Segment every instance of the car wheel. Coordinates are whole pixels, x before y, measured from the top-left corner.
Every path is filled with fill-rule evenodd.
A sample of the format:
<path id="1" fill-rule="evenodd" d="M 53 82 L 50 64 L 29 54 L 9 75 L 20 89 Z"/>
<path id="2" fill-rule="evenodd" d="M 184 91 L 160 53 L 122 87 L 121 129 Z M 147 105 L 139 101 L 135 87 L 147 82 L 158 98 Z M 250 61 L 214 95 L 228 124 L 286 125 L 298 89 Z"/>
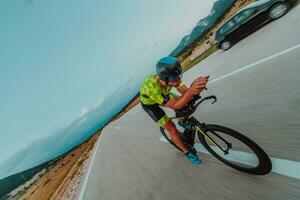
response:
<path id="1" fill-rule="evenodd" d="M 270 18 L 273 20 L 277 19 L 281 17 L 286 14 L 290 7 L 288 3 L 284 2 L 280 2 L 282 3 L 278 3 L 274 5 L 269 9 L 269 13 L 268 13 Z"/>
<path id="2" fill-rule="evenodd" d="M 225 51 L 229 49 L 232 45 L 230 41 L 224 40 L 226 41 L 222 41 L 221 45 L 220 45 L 223 50 Z"/>

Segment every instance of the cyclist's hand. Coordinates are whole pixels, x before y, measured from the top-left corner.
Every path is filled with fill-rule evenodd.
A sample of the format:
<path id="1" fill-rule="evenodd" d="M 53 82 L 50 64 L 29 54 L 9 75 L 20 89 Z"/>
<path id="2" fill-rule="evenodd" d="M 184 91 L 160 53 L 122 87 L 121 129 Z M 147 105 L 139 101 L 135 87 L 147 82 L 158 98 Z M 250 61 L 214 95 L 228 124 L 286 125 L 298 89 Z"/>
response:
<path id="1" fill-rule="evenodd" d="M 206 83 L 206 81 L 203 81 L 199 82 L 194 82 L 190 88 L 188 89 L 189 91 L 190 92 L 194 95 L 198 95 L 199 93 L 203 91 L 206 86 L 207 81 Z"/>
<path id="2" fill-rule="evenodd" d="M 207 84 L 209 77 L 210 76 L 203 77 L 205 76 L 201 76 L 197 78 L 196 78 L 191 85 L 195 84 L 193 83 L 202 82 L 206 82 Z"/>

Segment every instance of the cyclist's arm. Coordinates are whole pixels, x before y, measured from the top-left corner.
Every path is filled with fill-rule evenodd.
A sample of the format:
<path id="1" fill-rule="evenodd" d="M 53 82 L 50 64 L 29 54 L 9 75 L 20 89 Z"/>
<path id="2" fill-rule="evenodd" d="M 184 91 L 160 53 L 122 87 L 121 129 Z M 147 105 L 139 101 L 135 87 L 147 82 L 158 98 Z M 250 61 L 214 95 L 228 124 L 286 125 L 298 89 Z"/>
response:
<path id="1" fill-rule="evenodd" d="M 207 81 L 208 80 L 205 80 L 201 81 L 193 83 L 191 87 L 187 89 L 183 95 L 179 97 L 174 98 L 167 101 L 165 100 L 166 103 L 163 103 L 163 106 L 170 107 L 168 108 L 175 109 L 180 109 L 187 105 L 191 99 L 192 99 L 193 95 L 197 95 L 198 94 L 202 91 L 203 91 L 206 85 Z"/>
<path id="2" fill-rule="evenodd" d="M 180 109 L 187 105 L 190 100 L 192 99 L 193 95 L 191 92 L 187 91 L 186 91 L 184 95 L 174 98 L 169 100 L 166 104 L 162 105 L 163 106 L 176 110 L 174 109 Z"/>
<path id="3" fill-rule="evenodd" d="M 182 85 L 176 88 L 178 92 L 179 92 L 183 95 L 187 92 L 188 88 L 185 84 L 182 84 Z"/>

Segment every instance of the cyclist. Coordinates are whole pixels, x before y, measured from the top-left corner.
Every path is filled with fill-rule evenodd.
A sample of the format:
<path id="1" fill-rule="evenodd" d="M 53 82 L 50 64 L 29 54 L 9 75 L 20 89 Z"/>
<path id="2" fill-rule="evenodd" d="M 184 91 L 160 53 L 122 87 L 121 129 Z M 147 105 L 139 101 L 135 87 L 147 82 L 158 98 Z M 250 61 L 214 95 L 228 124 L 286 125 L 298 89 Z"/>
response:
<path id="1" fill-rule="evenodd" d="M 198 95 L 199 93 L 203 91 L 208 81 L 208 77 L 199 77 L 195 79 L 189 88 L 181 81 L 182 73 L 182 68 L 180 64 L 175 57 L 164 57 L 157 62 L 156 69 L 156 74 L 148 76 L 144 81 L 141 86 L 140 91 L 140 101 L 143 108 L 158 125 L 162 127 L 168 131 L 171 137 L 173 142 L 183 151 L 186 156 L 192 163 L 196 164 L 200 164 L 201 162 L 200 158 L 190 149 L 184 144 L 173 121 L 168 117 L 160 106 L 169 108 L 174 109 L 180 109 L 187 105 L 194 95 Z M 180 94 L 181 92 L 181 96 L 178 96 L 170 91 L 174 86 Z"/>

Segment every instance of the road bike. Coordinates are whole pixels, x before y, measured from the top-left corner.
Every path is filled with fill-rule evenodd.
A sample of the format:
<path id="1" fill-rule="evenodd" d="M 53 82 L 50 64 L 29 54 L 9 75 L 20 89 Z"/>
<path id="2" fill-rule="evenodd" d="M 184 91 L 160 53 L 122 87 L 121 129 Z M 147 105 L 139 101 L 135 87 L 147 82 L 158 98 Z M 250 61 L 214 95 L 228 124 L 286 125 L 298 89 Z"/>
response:
<path id="1" fill-rule="evenodd" d="M 212 124 L 207 124 L 203 122 L 200 122 L 194 117 L 192 115 L 201 103 L 207 100 L 213 100 L 212 104 L 217 101 L 217 97 L 214 95 L 203 98 L 196 94 L 189 103 L 183 108 L 179 110 L 175 110 L 175 117 L 171 117 L 170 119 L 177 119 L 179 125 L 183 131 L 178 131 L 184 143 L 196 153 L 197 152 L 195 146 L 199 147 L 200 151 L 204 151 L 206 150 L 219 160 L 231 167 L 240 171 L 252 174 L 261 175 L 269 173 L 273 167 L 270 159 L 266 152 L 257 144 L 248 137 L 235 130 L 220 125 Z M 176 148 L 181 151 L 172 140 L 163 127 L 160 127 L 160 130 L 165 139 Z M 198 138 L 202 145 L 195 143 L 195 137 L 197 134 Z"/>

